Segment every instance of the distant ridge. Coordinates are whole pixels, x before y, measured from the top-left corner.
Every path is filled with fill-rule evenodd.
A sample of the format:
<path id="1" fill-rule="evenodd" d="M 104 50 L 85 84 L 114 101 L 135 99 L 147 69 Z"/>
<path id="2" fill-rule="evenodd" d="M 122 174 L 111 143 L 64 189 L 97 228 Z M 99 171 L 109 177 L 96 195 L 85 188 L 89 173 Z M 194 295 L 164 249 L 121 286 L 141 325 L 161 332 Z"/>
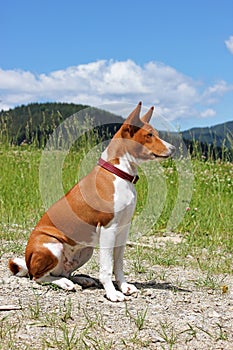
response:
<path id="1" fill-rule="evenodd" d="M 29 144 L 34 143 L 39 147 L 43 147 L 50 134 L 51 134 L 56 127 L 69 117 L 79 112 L 78 119 L 82 123 L 87 116 L 93 121 L 95 125 L 101 125 L 105 124 L 104 128 L 113 133 L 114 124 L 119 126 L 123 121 L 123 118 L 106 111 L 98 109 L 98 114 L 95 113 L 96 108 L 85 105 L 69 103 L 32 103 L 27 105 L 23 105 L 7 111 L 0 111 L 0 141 L 4 136 L 8 143 L 19 145 L 23 143 Z M 88 108 L 87 112 L 84 110 Z"/>
<path id="2" fill-rule="evenodd" d="M 228 148 L 232 147 L 233 125 L 233 121 L 229 121 L 224 123 L 209 127 L 197 128 L 199 127 L 189 129 L 182 132 L 183 139 L 189 141 L 197 140 L 202 143 L 209 145 L 213 144 L 217 146 L 218 147 L 222 147 L 223 145 Z"/>
<path id="3" fill-rule="evenodd" d="M 96 108 L 85 105 L 69 103 L 32 103 L 27 105 L 23 105 L 7 111 L 0 111 L 0 142 L 4 140 L 9 143 L 19 145 L 23 143 L 33 143 L 40 147 L 44 146 L 49 136 L 57 126 L 67 118 L 79 111 L 78 118 L 82 122 L 86 115 L 85 109 L 88 108 L 88 115 L 93 122 L 97 126 L 99 134 L 103 136 L 106 131 L 111 135 L 117 130 L 124 120 L 121 116 L 116 115 L 103 110 L 99 110 L 96 115 Z M 182 137 L 186 145 L 193 155 L 198 145 L 198 152 L 207 158 L 211 155 L 214 159 L 226 157 L 226 159 L 233 160 L 233 121 L 224 123 L 209 127 L 199 128 L 193 128 L 179 133 Z M 161 135 L 166 138 L 165 134 L 161 131 Z"/>
<path id="4" fill-rule="evenodd" d="M 221 159 L 233 162 L 233 121 L 229 121 L 224 123 L 209 127 L 199 128 L 194 128 L 181 132 L 182 137 L 184 142 L 192 155 L 195 156 L 201 155 L 205 158 L 217 159 Z"/>

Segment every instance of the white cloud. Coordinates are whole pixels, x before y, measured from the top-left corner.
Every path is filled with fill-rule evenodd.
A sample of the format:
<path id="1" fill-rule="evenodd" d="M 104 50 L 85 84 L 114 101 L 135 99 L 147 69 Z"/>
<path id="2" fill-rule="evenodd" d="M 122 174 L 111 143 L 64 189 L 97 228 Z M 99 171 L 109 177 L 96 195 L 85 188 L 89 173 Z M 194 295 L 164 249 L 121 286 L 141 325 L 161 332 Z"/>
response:
<path id="1" fill-rule="evenodd" d="M 228 40 L 225 40 L 225 44 L 227 48 L 230 52 L 232 55 L 233 53 L 233 36 L 231 35 Z"/>
<path id="2" fill-rule="evenodd" d="M 226 93 L 233 90 L 233 85 L 230 85 L 225 82 L 225 81 L 222 80 L 216 83 L 212 86 L 207 87 L 203 93 L 202 98 L 204 103 L 209 104 L 213 104 L 217 102 L 219 98 L 220 97 L 224 95 Z"/>
<path id="3" fill-rule="evenodd" d="M 200 113 L 200 117 L 202 118 L 206 118 L 213 117 L 216 115 L 216 111 L 212 109 L 207 109 L 205 110 Z"/>
<path id="4" fill-rule="evenodd" d="M 3 71 L 5 70 L 0 69 L 0 89 L 12 91 L 11 90 L 23 91 L 28 90 L 30 91 L 35 85 L 36 81 L 35 77 L 32 73 L 19 70 L 9 70 Z"/>
<path id="5" fill-rule="evenodd" d="M 221 81 L 212 86 L 206 87 L 202 93 L 201 89 L 200 82 L 194 80 L 171 67 L 161 63 L 153 62 L 148 62 L 143 67 L 130 60 L 124 61 L 100 60 L 98 61 L 67 68 L 63 70 L 59 70 L 46 74 L 36 75 L 30 72 L 19 70 L 0 70 L 0 109 L 12 108 L 16 105 L 25 104 L 30 102 L 51 101 L 71 102 L 91 105 L 96 106 L 107 103 L 120 102 L 136 103 L 141 100 L 145 106 L 155 105 L 157 108 L 167 119 L 172 120 L 199 116 L 201 112 L 204 116 L 209 113 L 209 117 L 214 115 L 211 109 L 198 112 L 200 105 L 212 104 L 216 103 L 217 98 L 233 88 L 224 81 Z"/>

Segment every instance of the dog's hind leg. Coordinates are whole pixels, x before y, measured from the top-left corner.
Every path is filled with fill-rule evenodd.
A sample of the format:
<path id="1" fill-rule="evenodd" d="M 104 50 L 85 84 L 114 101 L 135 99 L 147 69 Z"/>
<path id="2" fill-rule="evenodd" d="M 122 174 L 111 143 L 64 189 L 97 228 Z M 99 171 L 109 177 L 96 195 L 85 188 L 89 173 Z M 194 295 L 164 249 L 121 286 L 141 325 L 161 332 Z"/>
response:
<path id="1" fill-rule="evenodd" d="M 72 290 L 75 288 L 73 282 L 66 278 L 61 276 L 57 275 L 57 270 L 59 267 L 59 262 L 61 258 L 62 254 L 63 244 L 57 243 L 56 257 L 46 246 L 41 246 L 37 247 L 37 250 L 31 253 L 27 252 L 27 264 L 29 272 L 29 276 L 34 280 L 39 283 L 51 283 L 56 285 L 63 289 L 68 290 Z M 60 244 L 60 251 L 58 248 Z M 54 277 L 53 272 L 55 275 Z"/>
<path id="2" fill-rule="evenodd" d="M 85 247 L 81 249 L 80 249 L 75 256 L 75 260 L 78 262 L 76 268 L 77 269 L 86 263 L 91 257 L 93 253 L 94 248 L 92 247 Z M 98 283 L 92 278 L 86 275 L 82 275 L 76 274 L 75 275 L 71 275 L 70 278 L 73 282 L 79 284 L 83 288 L 87 288 L 95 286 L 98 286 Z"/>

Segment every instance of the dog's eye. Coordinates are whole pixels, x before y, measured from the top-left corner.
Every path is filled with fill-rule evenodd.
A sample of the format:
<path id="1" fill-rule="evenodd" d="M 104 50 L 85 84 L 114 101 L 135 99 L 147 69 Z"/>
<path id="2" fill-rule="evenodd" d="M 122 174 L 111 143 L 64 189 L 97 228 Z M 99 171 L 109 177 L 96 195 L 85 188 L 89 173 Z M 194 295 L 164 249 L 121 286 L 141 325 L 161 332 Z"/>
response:
<path id="1" fill-rule="evenodd" d="M 148 133 L 147 136 L 149 137 L 153 137 L 153 133 Z"/>

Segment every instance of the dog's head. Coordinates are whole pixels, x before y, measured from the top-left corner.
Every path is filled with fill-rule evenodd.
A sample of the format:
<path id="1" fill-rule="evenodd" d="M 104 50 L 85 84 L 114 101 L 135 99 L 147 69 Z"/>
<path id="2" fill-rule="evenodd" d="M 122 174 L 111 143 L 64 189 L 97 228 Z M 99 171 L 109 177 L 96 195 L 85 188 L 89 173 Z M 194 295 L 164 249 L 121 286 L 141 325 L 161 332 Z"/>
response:
<path id="1" fill-rule="evenodd" d="M 142 103 L 140 101 L 136 108 L 130 114 L 112 140 L 118 141 L 119 145 L 121 149 L 121 153 L 127 153 L 134 159 L 136 163 L 149 160 L 159 160 L 170 157 L 175 151 L 175 147 L 160 138 L 157 131 L 149 124 L 151 118 L 153 113 L 154 107 L 150 108 L 147 113 L 140 118 L 140 114 L 141 108 Z"/>

